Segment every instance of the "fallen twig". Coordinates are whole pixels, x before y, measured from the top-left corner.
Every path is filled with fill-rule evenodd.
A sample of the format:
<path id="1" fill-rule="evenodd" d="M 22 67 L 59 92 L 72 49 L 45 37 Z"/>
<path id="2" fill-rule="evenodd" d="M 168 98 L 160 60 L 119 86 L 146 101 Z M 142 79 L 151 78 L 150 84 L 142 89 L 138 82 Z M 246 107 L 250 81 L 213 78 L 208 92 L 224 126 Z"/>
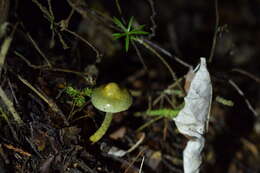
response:
<path id="1" fill-rule="evenodd" d="M 0 85 L 0 97 L 5 104 L 7 108 L 12 115 L 14 119 L 19 125 L 23 124 L 23 121 L 17 112 L 14 106 L 12 101 L 9 99 L 4 91 Z"/>
<path id="2" fill-rule="evenodd" d="M 12 150 L 21 154 L 25 156 L 29 157 L 33 156 L 31 154 L 19 148 L 12 146 L 14 145 L 8 144 L 3 144 L 3 146 L 10 150 Z"/>
<path id="3" fill-rule="evenodd" d="M 258 77 L 253 74 L 246 71 L 242 69 L 234 68 L 236 69 L 232 69 L 232 71 L 237 72 L 246 76 L 254 80 L 258 83 L 260 83 L 260 77 Z"/>
<path id="4" fill-rule="evenodd" d="M 246 97 L 244 93 L 239 87 L 233 80 L 229 79 L 228 81 L 230 85 L 234 87 L 234 88 L 244 99 L 249 109 L 254 115 L 254 116 L 258 116 L 258 114 L 254 109 L 250 102 L 249 101 Z"/>
<path id="5" fill-rule="evenodd" d="M 40 97 L 43 101 L 47 103 L 52 110 L 59 115 L 60 115 L 63 120 L 65 125 L 69 125 L 69 124 L 65 116 L 54 101 L 46 96 L 45 96 L 34 87 L 26 80 L 22 78 L 22 77 L 18 75 L 18 79 L 24 84 L 28 87 Z"/>

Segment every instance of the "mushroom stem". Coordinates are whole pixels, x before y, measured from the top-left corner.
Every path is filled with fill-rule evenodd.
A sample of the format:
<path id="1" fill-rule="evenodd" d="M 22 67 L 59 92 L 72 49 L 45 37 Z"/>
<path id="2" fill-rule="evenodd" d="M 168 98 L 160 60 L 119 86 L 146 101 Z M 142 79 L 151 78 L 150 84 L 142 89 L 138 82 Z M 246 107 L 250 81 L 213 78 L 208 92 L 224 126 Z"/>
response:
<path id="1" fill-rule="evenodd" d="M 110 125 L 112 120 L 113 113 L 111 113 L 107 112 L 103 121 L 99 129 L 89 138 L 91 142 L 92 141 L 94 143 L 98 141 L 103 137 Z"/>

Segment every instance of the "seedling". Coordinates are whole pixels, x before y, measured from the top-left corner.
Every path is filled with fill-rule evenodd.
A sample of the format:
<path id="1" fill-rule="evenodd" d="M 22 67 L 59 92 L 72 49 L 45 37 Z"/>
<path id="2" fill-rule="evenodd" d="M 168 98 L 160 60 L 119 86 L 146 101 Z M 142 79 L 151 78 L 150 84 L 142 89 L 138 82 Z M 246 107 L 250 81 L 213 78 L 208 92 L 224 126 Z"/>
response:
<path id="1" fill-rule="evenodd" d="M 171 109 L 167 109 L 163 108 L 165 109 L 148 110 L 144 113 L 150 116 L 159 116 L 169 118 L 173 118 L 177 116 L 180 110 L 178 109 L 175 110 Z"/>
<path id="2" fill-rule="evenodd" d="M 233 105 L 234 107 L 234 102 L 231 100 L 226 99 L 220 96 L 217 96 L 215 100 L 217 100 L 215 101 L 226 106 L 232 107 Z"/>
<path id="3" fill-rule="evenodd" d="M 113 21 L 122 31 L 122 33 L 116 33 L 112 34 L 114 38 L 116 40 L 122 37 L 125 37 L 125 51 L 128 52 L 130 40 L 131 41 L 138 35 L 145 35 L 149 34 L 149 32 L 143 31 L 143 29 L 145 25 L 140 25 L 136 27 L 133 26 L 133 22 L 134 18 L 132 16 L 130 19 L 127 26 L 124 25 L 123 22 L 118 19 L 119 18 L 114 17 L 113 20 Z"/>
<path id="4" fill-rule="evenodd" d="M 70 86 L 66 88 L 65 92 L 73 98 L 73 102 L 74 102 L 76 106 L 80 107 L 83 106 L 86 101 L 85 98 L 86 96 L 90 97 L 92 93 L 92 89 L 88 88 L 84 88 L 83 90 L 78 90 L 73 88 L 73 87 Z"/>

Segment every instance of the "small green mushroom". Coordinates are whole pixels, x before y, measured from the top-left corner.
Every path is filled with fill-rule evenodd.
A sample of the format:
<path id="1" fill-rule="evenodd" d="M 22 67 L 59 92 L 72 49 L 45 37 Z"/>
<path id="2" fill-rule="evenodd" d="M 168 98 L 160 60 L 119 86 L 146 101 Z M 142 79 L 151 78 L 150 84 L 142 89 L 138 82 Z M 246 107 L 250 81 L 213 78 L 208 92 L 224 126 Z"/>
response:
<path id="1" fill-rule="evenodd" d="M 119 87 L 118 84 L 112 82 L 105 85 L 103 85 L 93 90 L 92 96 L 91 97 L 91 101 L 94 106 L 95 107 L 99 110 L 105 112 L 106 112 L 105 119 L 104 119 L 102 124 L 98 130 L 90 137 L 90 140 L 94 143 L 101 139 L 106 132 L 112 120 L 112 117 L 113 113 L 116 113 L 127 110 L 131 105 L 132 103 L 132 98 L 126 88 Z"/>

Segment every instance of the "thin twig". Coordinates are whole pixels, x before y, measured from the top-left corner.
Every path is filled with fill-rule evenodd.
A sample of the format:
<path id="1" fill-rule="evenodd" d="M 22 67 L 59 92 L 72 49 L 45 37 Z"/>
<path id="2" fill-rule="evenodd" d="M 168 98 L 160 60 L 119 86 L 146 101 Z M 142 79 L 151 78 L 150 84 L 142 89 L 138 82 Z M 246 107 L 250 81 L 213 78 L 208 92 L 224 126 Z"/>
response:
<path id="1" fill-rule="evenodd" d="M 20 125 L 22 125 L 24 122 L 23 121 L 17 112 L 14 106 L 12 101 L 8 98 L 6 94 L 2 88 L 1 86 L 0 89 L 0 97 L 5 104 L 7 108 L 12 115 L 15 121 Z"/>
<path id="2" fill-rule="evenodd" d="M 33 45 L 34 47 L 43 58 L 46 62 L 49 67 L 51 67 L 51 64 L 48 59 L 39 47 L 35 41 L 28 32 L 27 34 L 26 34 L 29 39 Z"/>
<path id="3" fill-rule="evenodd" d="M 75 11 L 76 10 L 72 8 L 69 15 L 68 16 L 68 17 L 60 22 L 61 32 L 64 28 L 68 28 L 70 21 Z"/>
<path id="4" fill-rule="evenodd" d="M 242 69 L 241 69 L 235 68 L 237 69 L 232 69 L 232 71 L 240 73 L 254 80 L 258 83 L 260 83 L 260 77 L 257 77 L 257 76 Z"/>
<path id="5" fill-rule="evenodd" d="M 145 39 L 142 39 L 142 40 L 151 46 L 155 49 L 169 57 L 173 57 L 173 55 L 168 51 L 164 49 L 158 45 L 149 40 Z"/>
<path id="6" fill-rule="evenodd" d="M 142 40 L 138 38 L 133 38 L 134 41 L 136 41 L 145 47 L 160 59 L 161 61 L 166 67 L 170 73 L 173 79 L 173 81 L 177 81 L 178 79 L 174 72 L 170 66 L 162 56 L 154 49 L 148 44 Z M 179 83 L 177 84 L 179 88 L 183 90 L 183 89 Z"/>
<path id="7" fill-rule="evenodd" d="M 17 22 L 14 26 L 14 27 L 10 35 L 11 36 L 6 37 L 3 42 L 0 48 L 0 78 L 1 76 L 2 68 L 3 68 L 7 54 L 11 45 L 13 38 L 15 32 L 18 25 L 18 24 Z"/>
<path id="8" fill-rule="evenodd" d="M 45 7 L 40 3 L 36 0 L 32 0 L 32 2 L 33 2 L 39 7 L 37 8 L 41 8 L 40 9 L 46 16 L 48 20 L 51 20 L 52 18 L 53 17 L 47 9 L 46 7 Z"/>
<path id="9" fill-rule="evenodd" d="M 2 116 L 7 123 L 14 138 L 18 143 L 19 140 L 17 134 L 12 124 L 12 122 L 11 124 L 7 114 L 5 113 L 1 107 L 0 108 L 0 116 Z"/>
<path id="10" fill-rule="evenodd" d="M 9 79 L 8 80 L 8 84 L 11 91 L 13 97 L 16 104 L 18 104 L 18 101 L 15 95 L 13 88 Z"/>
<path id="11" fill-rule="evenodd" d="M 193 66 L 187 63 L 176 56 L 172 57 L 179 63 L 188 68 L 190 69 L 188 70 L 193 69 Z"/>
<path id="12" fill-rule="evenodd" d="M 140 138 L 139 139 L 132 147 L 127 150 L 127 153 L 129 153 L 133 151 L 137 148 L 138 148 L 139 145 L 144 141 L 145 137 L 145 133 L 142 133 Z"/>
<path id="13" fill-rule="evenodd" d="M 54 101 L 50 98 L 49 98 L 43 94 L 44 93 L 39 91 L 34 87 L 26 80 L 20 76 L 19 75 L 17 76 L 20 81 L 28 87 L 35 93 L 45 102 L 48 104 L 51 109 L 59 115 L 60 115 L 63 120 L 65 125 L 69 125 L 69 124 L 65 116 Z"/>
<path id="14" fill-rule="evenodd" d="M 0 49 L 0 78 L 1 76 L 2 69 L 3 67 L 5 62 L 6 56 L 10 47 L 12 41 L 12 37 L 7 37 L 3 42 Z"/>
<path id="15" fill-rule="evenodd" d="M 154 100 L 152 105 L 155 106 L 161 99 L 165 97 L 165 93 L 167 92 L 164 92 L 173 88 L 180 82 L 185 78 L 183 77 L 182 77 L 180 78 L 175 82 L 167 87 L 164 91 L 162 91 L 160 95 L 155 99 Z"/>
<path id="16" fill-rule="evenodd" d="M 210 51 L 209 61 L 207 62 L 211 63 L 212 62 L 215 51 L 217 37 L 218 33 L 219 21 L 219 17 L 218 4 L 218 0 L 215 0 L 215 13 L 216 17 L 215 15 L 216 19 L 215 28 L 214 35 L 212 43 L 211 52 Z"/>
<path id="17" fill-rule="evenodd" d="M 22 59 L 29 67 L 36 69 L 42 69 L 48 67 L 47 65 L 37 65 L 31 64 L 31 62 L 25 58 L 22 54 L 16 51 L 14 51 L 14 54 L 18 57 Z"/>
<path id="18" fill-rule="evenodd" d="M 156 117 L 142 125 L 136 130 L 136 132 L 140 132 L 141 131 L 155 122 L 159 120 L 165 118 L 162 116 L 158 116 Z"/>
<path id="19" fill-rule="evenodd" d="M 138 158 L 142 155 L 143 155 L 143 154 L 145 150 L 145 148 L 141 150 L 133 160 L 125 170 L 124 173 L 127 173 L 130 168 L 131 168 L 134 163 L 135 162 L 136 162 Z"/>
<path id="20" fill-rule="evenodd" d="M 146 72 L 147 70 L 148 72 L 148 69 L 145 63 L 141 53 L 140 52 L 140 51 L 134 42 L 131 42 L 136 52 L 138 57 L 140 60 Z"/>
<path id="21" fill-rule="evenodd" d="M 150 16 L 150 20 L 152 24 L 152 27 L 150 27 L 151 33 L 148 37 L 150 39 L 152 39 L 156 34 L 156 30 L 157 26 L 155 20 L 156 14 L 157 14 L 155 10 L 155 5 L 153 0 L 148 0 L 149 4 L 151 8 L 152 15 Z"/>
<path id="22" fill-rule="evenodd" d="M 12 146 L 14 145 L 8 144 L 3 144 L 3 146 L 10 150 L 14 150 L 13 151 L 21 154 L 25 156 L 29 157 L 33 156 L 28 152 L 24 151 L 25 150 Z"/>
<path id="23" fill-rule="evenodd" d="M 52 69 L 47 69 L 45 70 L 54 71 L 66 73 L 71 73 L 79 76 L 83 78 L 88 84 L 89 85 L 95 85 L 95 79 L 93 79 L 93 77 L 89 74 L 76 71 L 67 69 L 55 68 L 50 68 Z"/>
<path id="24" fill-rule="evenodd" d="M 68 46 L 62 37 L 62 36 L 58 29 L 57 28 L 58 26 L 62 27 L 66 27 L 64 26 L 65 25 L 61 26 L 57 23 L 55 23 L 55 18 L 52 8 L 51 0 L 48 0 L 48 9 L 45 7 L 40 3 L 36 0 L 32 0 L 38 7 L 45 16 L 43 15 L 50 23 L 50 28 L 52 33 L 50 45 L 51 49 L 54 45 L 54 38 L 55 34 L 57 34 L 60 42 L 61 42 L 62 45 L 64 49 L 70 48 Z M 41 55 L 43 54 L 41 53 L 40 53 Z M 64 21 L 63 24 L 65 23 Z M 48 65 L 50 65 L 49 63 Z"/>
<path id="25" fill-rule="evenodd" d="M 146 39 L 143 39 L 143 41 L 150 45 L 157 50 L 161 52 L 167 56 L 174 59 L 175 60 L 182 65 L 189 68 L 189 69 L 193 68 L 193 66 L 185 62 L 176 56 L 171 54 L 170 52 L 164 49 L 158 45 Z"/>
<path id="26" fill-rule="evenodd" d="M 254 109 L 250 102 L 249 101 L 246 97 L 244 93 L 239 87 L 233 80 L 229 79 L 228 81 L 230 85 L 234 87 L 235 89 L 239 94 L 240 95 L 243 97 L 249 109 L 254 115 L 254 116 L 258 116 L 258 114 Z"/>
<path id="27" fill-rule="evenodd" d="M 49 12 L 52 17 L 54 17 L 54 14 L 52 8 L 51 0 L 48 0 L 48 2 Z"/>
<path id="28" fill-rule="evenodd" d="M 140 166 L 139 171 L 138 173 L 142 173 L 143 163 L 144 165 L 145 156 L 143 156 L 142 161 Z"/>
<path id="29" fill-rule="evenodd" d="M 93 85 L 94 85 L 95 82 L 93 80 L 91 76 L 92 75 L 89 75 L 85 73 L 80 72 L 67 69 L 55 68 L 49 68 L 48 66 L 44 65 L 37 65 L 31 64 L 31 62 L 25 58 L 22 54 L 16 51 L 14 51 L 14 54 L 18 56 L 17 57 L 21 58 L 28 66 L 35 69 L 39 69 L 43 70 L 59 72 L 67 73 L 71 73 L 79 76 L 83 78 L 88 84 Z"/>
<path id="30" fill-rule="evenodd" d="M 120 15 L 122 15 L 122 11 L 118 0 L 115 0 L 117 9 Z"/>
<path id="31" fill-rule="evenodd" d="M 96 57 L 98 60 L 102 58 L 103 55 L 98 51 L 96 47 L 92 45 L 92 44 L 82 37 L 76 33 L 66 28 L 64 28 L 64 32 L 65 31 L 69 33 L 77 38 L 86 44 L 93 49 L 96 54 Z"/>
<path id="32" fill-rule="evenodd" d="M 75 2 L 71 0 L 67 0 L 68 3 L 71 7 L 73 9 L 77 12 L 84 18 L 88 18 L 89 16 L 93 16 L 95 17 L 94 20 L 98 21 L 104 24 L 110 28 L 114 29 L 118 31 L 121 31 L 114 25 L 113 24 L 113 19 L 109 16 L 97 10 L 95 10 L 88 8 L 86 3 L 84 2 L 86 1 L 81 1 Z"/>

